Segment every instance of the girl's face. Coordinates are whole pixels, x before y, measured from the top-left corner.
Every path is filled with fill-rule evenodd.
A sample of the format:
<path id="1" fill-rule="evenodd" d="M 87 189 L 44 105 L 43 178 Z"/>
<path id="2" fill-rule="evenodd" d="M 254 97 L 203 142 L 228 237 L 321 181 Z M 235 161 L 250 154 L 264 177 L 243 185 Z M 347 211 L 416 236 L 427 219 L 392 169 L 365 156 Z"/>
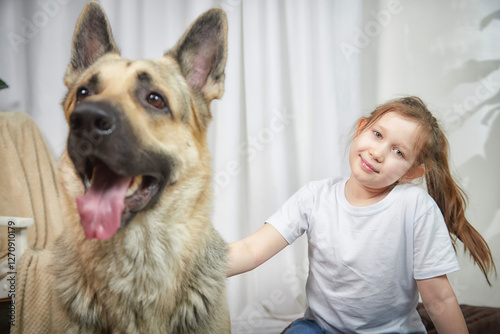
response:
<path id="1" fill-rule="evenodd" d="M 415 142 L 419 129 L 418 123 L 395 112 L 388 112 L 377 121 L 369 127 L 360 132 L 362 127 L 366 124 L 366 120 L 361 120 L 358 125 L 358 132 L 357 132 L 349 153 L 349 161 L 351 169 L 351 177 L 364 187 L 374 190 L 384 190 L 391 186 L 397 181 L 407 182 L 423 174 L 423 167 L 412 168 L 417 153 L 415 150 Z"/>

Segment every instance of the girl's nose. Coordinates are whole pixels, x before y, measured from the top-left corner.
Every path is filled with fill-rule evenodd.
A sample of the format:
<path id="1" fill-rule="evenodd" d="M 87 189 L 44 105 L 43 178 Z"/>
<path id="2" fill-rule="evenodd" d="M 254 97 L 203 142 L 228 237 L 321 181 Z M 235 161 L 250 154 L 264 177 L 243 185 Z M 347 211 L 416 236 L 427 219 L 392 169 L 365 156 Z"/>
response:
<path id="1" fill-rule="evenodd" d="M 370 151 L 370 154 L 374 160 L 380 163 L 381 162 L 384 160 L 384 156 L 383 151 L 384 151 L 383 147 L 375 146 L 373 146 Z"/>

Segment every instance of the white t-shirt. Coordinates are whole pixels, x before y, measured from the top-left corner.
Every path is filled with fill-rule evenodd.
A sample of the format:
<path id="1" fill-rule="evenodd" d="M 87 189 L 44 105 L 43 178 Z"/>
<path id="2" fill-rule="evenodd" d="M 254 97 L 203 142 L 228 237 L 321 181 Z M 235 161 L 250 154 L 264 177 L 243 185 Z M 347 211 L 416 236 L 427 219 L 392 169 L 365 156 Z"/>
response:
<path id="1" fill-rule="evenodd" d="M 314 320 L 329 333 L 426 333 L 416 308 L 418 301 L 418 290 L 415 280 L 437 277 L 460 269 L 444 219 L 437 205 L 424 189 L 414 185 L 397 185 L 382 201 L 367 207 L 353 207 L 343 195 L 347 178 L 310 182 L 293 195 L 267 222 L 274 226 L 290 244 L 306 231 L 308 236 L 309 272 L 306 289 L 309 306 L 305 314 L 305 318 Z"/>

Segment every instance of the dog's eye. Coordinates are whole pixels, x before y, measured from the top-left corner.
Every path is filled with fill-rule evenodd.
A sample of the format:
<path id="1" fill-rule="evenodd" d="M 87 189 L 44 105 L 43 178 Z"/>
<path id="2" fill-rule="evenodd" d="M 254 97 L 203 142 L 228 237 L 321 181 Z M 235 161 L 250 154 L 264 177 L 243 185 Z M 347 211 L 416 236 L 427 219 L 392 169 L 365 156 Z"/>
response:
<path id="1" fill-rule="evenodd" d="M 158 109 L 164 109 L 167 105 L 163 98 L 157 93 L 153 92 L 152 92 L 147 95 L 146 100 L 148 103 Z"/>
<path id="2" fill-rule="evenodd" d="M 79 87 L 76 94 L 77 96 L 77 102 L 81 101 L 81 100 L 90 95 L 91 95 L 90 91 L 85 87 Z"/>

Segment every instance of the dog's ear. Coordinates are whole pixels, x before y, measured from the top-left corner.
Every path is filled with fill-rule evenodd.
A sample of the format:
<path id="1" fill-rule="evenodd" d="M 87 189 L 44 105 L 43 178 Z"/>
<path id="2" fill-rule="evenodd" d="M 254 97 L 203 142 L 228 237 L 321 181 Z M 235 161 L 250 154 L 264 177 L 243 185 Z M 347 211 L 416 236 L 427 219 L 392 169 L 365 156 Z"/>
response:
<path id="1" fill-rule="evenodd" d="M 109 22 L 101 6 L 96 2 L 89 2 L 84 8 L 77 22 L 73 36 L 71 55 L 71 59 L 66 71 L 64 78 L 64 82 L 68 87 L 74 79 L 103 55 L 109 53 L 115 53 L 119 54 L 119 51 L 115 44 Z"/>
<path id="2" fill-rule="evenodd" d="M 219 8 L 214 8 L 201 15 L 191 26 L 186 32 L 174 48 L 167 54 L 175 58 L 178 62 L 182 72 L 190 86 L 195 90 L 201 91 L 208 102 L 214 99 L 221 98 L 224 91 L 224 82 L 225 76 L 224 72 L 227 55 L 227 20 L 225 12 Z"/>

